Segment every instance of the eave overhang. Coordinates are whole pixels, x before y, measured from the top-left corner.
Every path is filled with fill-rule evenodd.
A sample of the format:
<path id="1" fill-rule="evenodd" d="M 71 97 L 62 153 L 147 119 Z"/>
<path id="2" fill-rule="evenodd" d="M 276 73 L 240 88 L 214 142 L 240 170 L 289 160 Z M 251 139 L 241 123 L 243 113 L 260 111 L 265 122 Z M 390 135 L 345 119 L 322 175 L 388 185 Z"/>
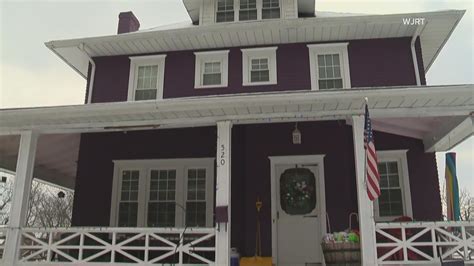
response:
<path id="1" fill-rule="evenodd" d="M 421 40 L 423 61 L 427 72 L 465 12 L 464 10 L 449 10 L 445 11 L 385 15 L 358 15 L 346 17 L 320 17 L 227 23 L 162 30 L 147 30 L 117 35 L 53 41 L 49 42 L 45 45 L 85 78 L 87 74 L 89 57 L 144 54 L 151 53 L 163 53 L 169 51 L 215 49 L 226 47 L 234 47 L 257 46 L 291 43 L 333 42 L 351 40 L 385 38 L 412 37 L 419 32 Z M 404 25 L 402 20 L 408 18 L 425 18 L 424 25 Z"/>

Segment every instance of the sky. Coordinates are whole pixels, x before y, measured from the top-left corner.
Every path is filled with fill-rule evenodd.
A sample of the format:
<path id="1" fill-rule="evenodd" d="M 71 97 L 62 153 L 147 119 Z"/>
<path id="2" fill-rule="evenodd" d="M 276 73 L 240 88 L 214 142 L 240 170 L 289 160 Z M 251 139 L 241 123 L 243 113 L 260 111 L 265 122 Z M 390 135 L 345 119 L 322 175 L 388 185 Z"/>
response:
<path id="1" fill-rule="evenodd" d="M 181 0 L 131 0 L 127 1 L 107 0 L 98 1 L 78 0 L 44 1 L 40 0 L 28 1 L 0 0 L 0 108 L 82 104 L 84 100 L 86 81 L 44 46 L 46 41 L 90 36 L 111 35 L 116 33 L 119 13 L 123 11 L 133 11 L 140 21 L 142 30 L 143 29 L 190 20 Z M 352 13 L 385 14 L 456 9 L 468 10 L 464 17 L 427 74 L 427 85 L 458 84 L 474 84 L 474 56 L 473 51 L 474 43 L 473 24 L 474 1 L 454 0 L 373 0 L 369 1 L 347 0 L 316 0 L 316 10 Z M 461 187 L 469 189 L 474 195 L 474 137 L 471 137 L 453 149 L 457 153 L 459 182 Z M 444 153 L 437 153 L 437 161 L 440 178 L 444 176 Z"/>

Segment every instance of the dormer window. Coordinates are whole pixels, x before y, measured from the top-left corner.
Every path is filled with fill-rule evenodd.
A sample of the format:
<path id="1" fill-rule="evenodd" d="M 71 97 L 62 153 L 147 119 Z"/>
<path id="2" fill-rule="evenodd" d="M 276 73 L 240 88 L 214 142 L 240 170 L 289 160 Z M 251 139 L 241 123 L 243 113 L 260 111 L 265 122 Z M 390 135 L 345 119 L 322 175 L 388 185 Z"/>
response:
<path id="1" fill-rule="evenodd" d="M 239 20 L 242 21 L 253 20 L 257 20 L 257 1 L 255 0 L 240 0 Z"/>
<path id="2" fill-rule="evenodd" d="M 216 22 L 233 22 L 234 20 L 234 0 L 218 0 L 217 3 Z"/>
<path id="3" fill-rule="evenodd" d="M 223 22 L 246 21 L 268 19 L 277 19 L 281 17 L 281 5 L 280 0 L 217 0 L 215 21 L 218 23 Z"/>
<path id="4" fill-rule="evenodd" d="M 262 19 L 271 19 L 280 18 L 280 0 L 263 0 L 262 13 Z"/>

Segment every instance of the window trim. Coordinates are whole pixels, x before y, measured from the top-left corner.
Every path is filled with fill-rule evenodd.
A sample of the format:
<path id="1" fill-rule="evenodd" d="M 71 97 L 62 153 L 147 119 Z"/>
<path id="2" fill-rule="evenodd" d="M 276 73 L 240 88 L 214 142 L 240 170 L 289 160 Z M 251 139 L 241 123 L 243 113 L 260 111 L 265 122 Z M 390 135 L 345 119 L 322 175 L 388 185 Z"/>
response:
<path id="1" fill-rule="evenodd" d="M 166 54 L 162 54 L 158 55 L 142 56 L 137 56 L 129 57 L 130 61 L 129 81 L 128 88 L 128 92 L 127 101 L 135 101 L 135 95 L 137 83 L 136 75 L 138 74 L 138 68 L 141 66 L 154 65 L 158 65 L 157 82 L 157 90 L 156 99 L 140 100 L 141 101 L 154 101 L 163 99 L 164 75 L 165 62 Z"/>
<path id="2" fill-rule="evenodd" d="M 277 85 L 277 59 L 276 52 L 279 47 L 273 47 L 254 48 L 246 49 L 241 49 L 242 53 L 242 82 L 243 86 L 273 85 Z M 263 58 L 268 59 L 269 75 L 269 81 L 261 82 L 251 82 L 251 73 L 250 75 L 251 68 L 250 66 L 252 59 L 261 59 Z"/>
<path id="3" fill-rule="evenodd" d="M 213 216 L 215 188 L 214 190 L 215 174 L 215 158 L 184 158 L 182 159 L 156 159 L 122 160 L 113 160 L 114 168 L 112 187 L 110 217 L 109 222 L 111 227 L 118 227 L 118 209 L 120 201 L 121 173 L 124 170 L 138 170 L 140 175 L 139 178 L 139 193 L 138 204 L 137 227 L 146 227 L 148 213 L 147 206 L 149 194 L 149 181 L 151 170 L 155 170 L 158 168 L 176 168 L 176 191 L 175 202 L 185 207 L 187 196 L 187 179 L 186 170 L 190 168 L 205 168 L 208 172 L 206 178 L 206 227 L 212 227 L 214 224 Z M 175 217 L 175 227 L 184 227 L 183 221 L 185 217 L 177 206 Z"/>
<path id="4" fill-rule="evenodd" d="M 334 43 L 316 44 L 312 44 L 306 45 L 309 49 L 310 66 L 311 84 L 311 90 L 319 90 L 319 81 L 318 74 L 319 76 L 318 67 L 318 61 L 317 59 L 318 55 L 333 54 L 339 54 L 341 70 L 342 83 L 342 89 L 347 89 L 351 88 L 350 71 L 348 52 L 348 42 L 344 42 L 342 43 Z"/>
<path id="5" fill-rule="evenodd" d="M 410 182 L 408 166 L 407 155 L 408 150 L 383 150 L 381 151 L 377 151 L 378 162 L 385 162 L 396 161 L 398 165 L 399 169 L 400 178 L 399 183 L 400 181 L 402 191 L 403 209 L 403 216 L 408 216 L 413 218 L 412 204 L 410 188 Z M 374 218 L 376 222 L 385 222 L 392 221 L 400 216 L 388 216 L 380 217 L 379 210 L 378 199 L 374 201 L 373 207 L 374 213 Z"/>
<path id="6" fill-rule="evenodd" d="M 195 78 L 194 87 L 195 89 L 218 88 L 228 87 L 228 64 L 229 50 L 218 50 L 220 51 L 200 52 L 195 52 Z M 221 74 L 221 84 L 213 85 L 202 85 L 203 79 L 203 67 L 205 62 L 220 62 Z"/>
<path id="7" fill-rule="evenodd" d="M 225 23 L 230 23 L 242 21 L 240 19 L 240 0 L 234 0 L 234 20 L 232 21 L 221 22 L 217 22 L 217 12 L 218 2 L 217 0 L 215 1 L 214 16 L 214 23 L 218 24 Z M 282 0 L 279 0 L 279 6 L 280 14 L 279 18 L 273 18 L 263 19 L 263 0 L 256 0 L 257 15 L 257 19 L 255 20 L 246 20 L 242 22 L 265 20 L 270 20 L 281 19 L 283 14 L 282 9 Z M 295 0 L 295 5 L 297 5 L 296 2 Z"/>

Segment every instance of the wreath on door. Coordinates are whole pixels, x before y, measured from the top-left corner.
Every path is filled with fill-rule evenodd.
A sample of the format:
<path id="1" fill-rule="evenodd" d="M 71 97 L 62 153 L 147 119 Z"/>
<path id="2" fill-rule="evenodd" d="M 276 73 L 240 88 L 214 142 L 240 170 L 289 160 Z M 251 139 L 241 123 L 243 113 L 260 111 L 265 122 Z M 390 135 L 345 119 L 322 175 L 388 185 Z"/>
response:
<path id="1" fill-rule="evenodd" d="M 316 206 L 316 197 L 315 176 L 309 169 L 305 168 L 291 168 L 284 171 L 280 178 L 280 200 L 282 209 L 287 213 L 291 215 L 301 215 L 311 213 Z"/>

